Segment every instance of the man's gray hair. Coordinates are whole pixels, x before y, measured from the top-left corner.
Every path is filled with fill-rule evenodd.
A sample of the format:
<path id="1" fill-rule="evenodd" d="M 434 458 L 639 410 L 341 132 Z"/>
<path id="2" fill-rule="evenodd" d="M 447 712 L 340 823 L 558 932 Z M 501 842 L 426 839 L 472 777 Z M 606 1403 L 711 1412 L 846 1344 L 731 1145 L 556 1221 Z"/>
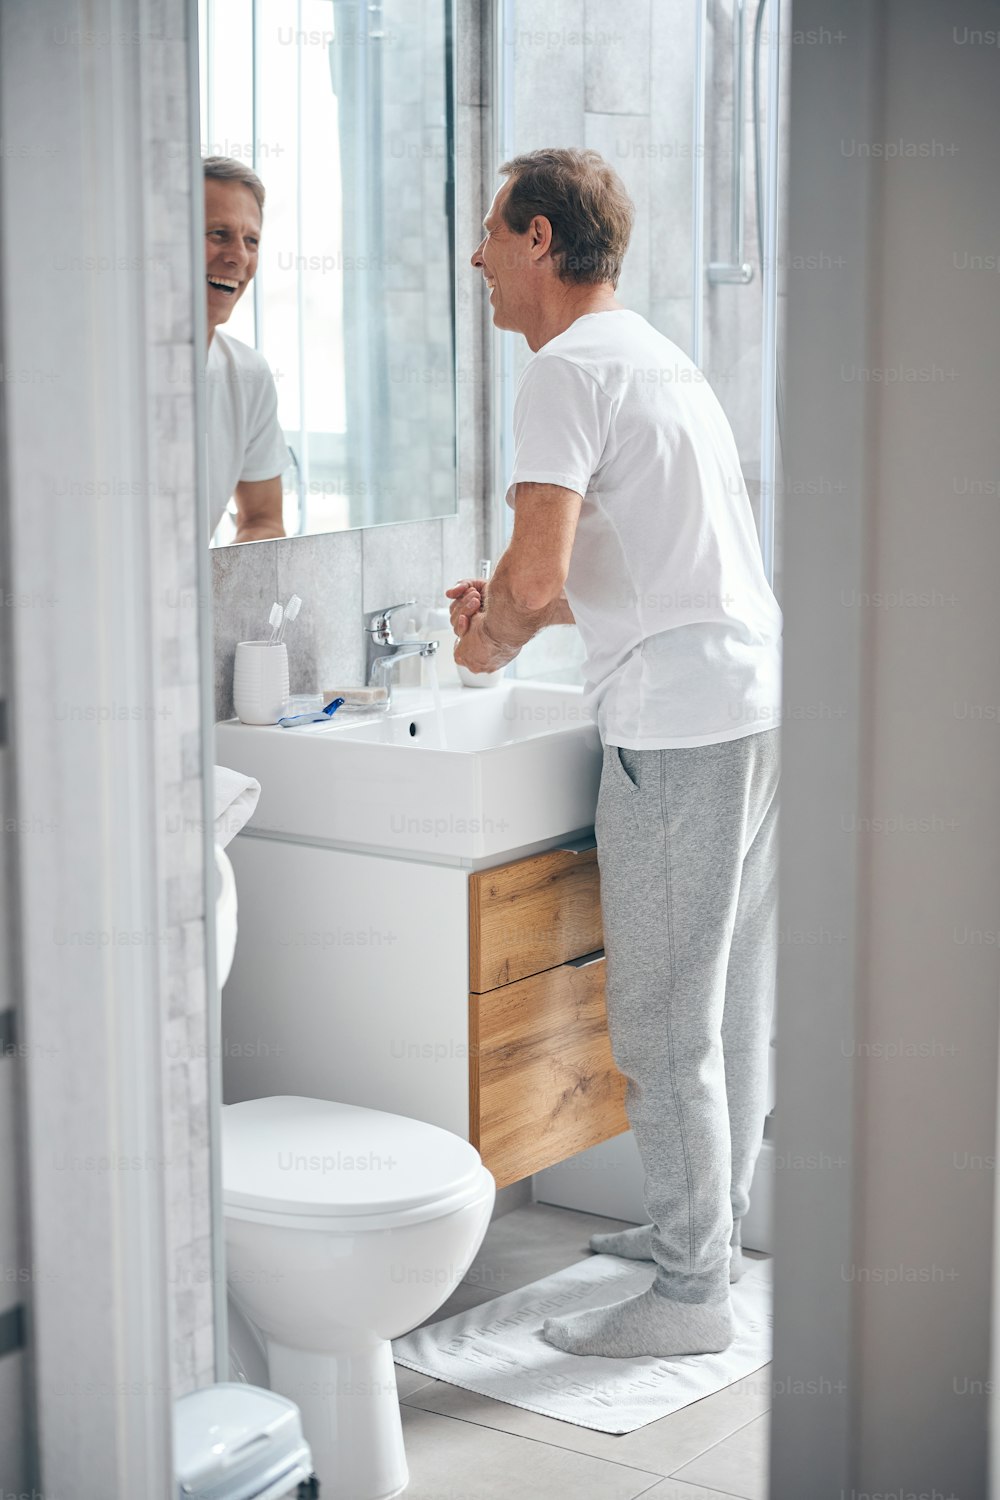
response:
<path id="1" fill-rule="evenodd" d="M 239 183 L 248 188 L 254 196 L 262 216 L 266 192 L 262 181 L 253 170 L 240 161 L 222 156 L 210 156 L 203 159 L 204 178 Z"/>
<path id="2" fill-rule="evenodd" d="M 573 283 L 617 286 L 634 221 L 634 207 L 621 179 L 609 163 L 592 149 L 563 148 L 538 150 L 511 158 L 498 171 L 510 180 L 510 188 L 500 212 L 513 233 L 524 234 L 535 216 L 548 218 L 552 231 L 552 255 L 560 279 Z"/>

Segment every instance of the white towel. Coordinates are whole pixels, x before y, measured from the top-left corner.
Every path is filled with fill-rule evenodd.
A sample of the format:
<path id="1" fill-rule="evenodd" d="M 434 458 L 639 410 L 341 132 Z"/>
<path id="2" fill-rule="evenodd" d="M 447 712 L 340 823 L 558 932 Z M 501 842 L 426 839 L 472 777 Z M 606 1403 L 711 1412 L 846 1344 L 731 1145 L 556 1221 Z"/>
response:
<path id="1" fill-rule="evenodd" d="M 655 1276 L 652 1264 L 599 1254 L 534 1283 L 410 1333 L 392 1343 L 395 1362 L 433 1378 L 511 1405 L 598 1431 L 619 1435 L 637 1430 L 762 1368 L 771 1358 L 771 1261 L 748 1261 L 743 1276 L 730 1289 L 735 1326 L 735 1341 L 722 1353 L 696 1356 L 619 1358 L 565 1354 L 544 1340 L 541 1330 L 545 1317 L 606 1305 L 645 1291 Z"/>
<path id="2" fill-rule="evenodd" d="M 215 843 L 224 848 L 237 835 L 251 817 L 256 807 L 261 791 L 260 783 L 255 779 L 223 766 L 216 765 L 214 787 L 214 821 Z"/>

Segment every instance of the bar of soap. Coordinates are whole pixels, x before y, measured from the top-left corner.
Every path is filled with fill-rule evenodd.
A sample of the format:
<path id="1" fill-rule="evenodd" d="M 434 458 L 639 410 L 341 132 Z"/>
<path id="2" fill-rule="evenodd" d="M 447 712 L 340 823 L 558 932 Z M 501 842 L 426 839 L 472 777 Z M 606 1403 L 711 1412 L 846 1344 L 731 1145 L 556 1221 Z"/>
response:
<path id="1" fill-rule="evenodd" d="M 344 707 L 374 706 L 387 700 L 387 690 L 385 686 L 355 687 L 341 687 L 325 690 L 323 697 L 325 704 L 337 697 L 342 697 L 344 701 Z"/>

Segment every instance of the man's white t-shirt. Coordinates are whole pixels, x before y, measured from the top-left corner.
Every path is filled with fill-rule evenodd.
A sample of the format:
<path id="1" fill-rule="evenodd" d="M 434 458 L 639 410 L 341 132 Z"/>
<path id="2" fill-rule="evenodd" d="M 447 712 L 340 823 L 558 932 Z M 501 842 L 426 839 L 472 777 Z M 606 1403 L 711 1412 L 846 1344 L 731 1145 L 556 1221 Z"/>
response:
<path id="1" fill-rule="evenodd" d="M 584 496 L 565 590 L 587 651 L 586 699 L 606 743 L 632 749 L 678 748 L 717 743 L 773 728 L 780 722 L 782 615 L 765 575 L 752 513 L 732 430 L 706 379 L 682 351 L 633 311 L 615 310 L 581 317 L 536 352 L 521 374 L 514 407 L 515 462 L 507 503 L 514 504 L 514 485 L 529 482 L 563 486 Z"/>
<path id="2" fill-rule="evenodd" d="M 268 479 L 281 475 L 289 464 L 289 453 L 277 418 L 277 395 L 271 371 L 264 356 L 238 340 L 216 329 L 209 345 L 206 372 L 206 401 L 210 535 L 215 531 L 238 482 Z"/>

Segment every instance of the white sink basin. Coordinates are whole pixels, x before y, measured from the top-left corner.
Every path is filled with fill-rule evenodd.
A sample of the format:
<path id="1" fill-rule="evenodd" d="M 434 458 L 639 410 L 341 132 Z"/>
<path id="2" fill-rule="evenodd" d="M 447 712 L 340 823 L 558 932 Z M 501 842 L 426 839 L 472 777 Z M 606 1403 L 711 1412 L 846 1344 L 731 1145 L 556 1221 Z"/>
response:
<path id="1" fill-rule="evenodd" d="M 262 783 L 261 799 L 247 830 L 263 834 L 407 853 L 453 863 L 486 859 L 579 832 L 593 825 L 602 755 L 597 729 L 583 713 L 581 688 L 510 682 L 488 689 L 449 689 L 442 692 L 439 713 L 428 691 L 395 689 L 390 713 L 338 714 L 327 722 L 291 729 L 245 726 L 233 720 L 216 726 L 218 762 L 256 777 Z"/>

